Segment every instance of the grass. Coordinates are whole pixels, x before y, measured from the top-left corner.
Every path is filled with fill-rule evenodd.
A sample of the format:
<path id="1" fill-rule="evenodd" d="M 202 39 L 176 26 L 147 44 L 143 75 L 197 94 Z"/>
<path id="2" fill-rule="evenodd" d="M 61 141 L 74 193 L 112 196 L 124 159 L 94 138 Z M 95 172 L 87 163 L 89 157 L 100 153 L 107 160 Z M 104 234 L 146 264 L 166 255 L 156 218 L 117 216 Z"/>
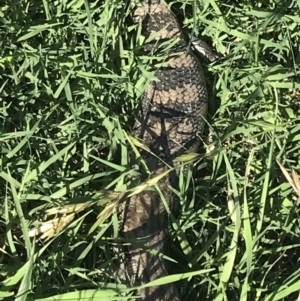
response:
<path id="1" fill-rule="evenodd" d="M 112 205 L 118 201 L 119 191 L 125 191 L 124 178 L 128 175 L 137 176 L 136 169 L 128 164 L 129 145 L 124 130 L 128 132 L 132 124 L 139 97 L 154 74 L 151 57 L 141 54 L 140 50 L 143 40 L 140 29 L 131 23 L 126 1 L 75 1 L 3 2 L 0 11 L 0 98 L 1 102 L 0 115 L 1 166 L 0 173 L 0 300 L 30 300 L 85 299 L 116 300 L 117 293 L 128 291 L 125 285 L 113 283 L 111 274 L 114 258 L 110 241 L 117 236 L 117 222 Z M 181 213 L 178 217 L 179 231 L 171 228 L 172 240 L 169 253 L 176 262 L 171 265 L 169 277 L 158 281 L 175 282 L 183 300 L 231 300 L 252 301 L 299 300 L 300 274 L 299 249 L 300 243 L 299 210 L 299 140 L 300 134 L 299 111 L 299 40 L 300 34 L 299 1 L 199 1 L 172 1 L 172 9 L 182 25 L 197 36 L 202 35 L 218 52 L 221 58 L 206 69 L 210 94 L 210 108 L 205 143 L 206 155 L 194 169 L 194 177 L 189 179 L 189 187 L 181 180 Z M 31 237 L 34 229 L 41 230 L 46 238 Z M 152 56 L 165 56 L 163 49 Z M 98 228 L 92 226 L 98 220 Z"/>

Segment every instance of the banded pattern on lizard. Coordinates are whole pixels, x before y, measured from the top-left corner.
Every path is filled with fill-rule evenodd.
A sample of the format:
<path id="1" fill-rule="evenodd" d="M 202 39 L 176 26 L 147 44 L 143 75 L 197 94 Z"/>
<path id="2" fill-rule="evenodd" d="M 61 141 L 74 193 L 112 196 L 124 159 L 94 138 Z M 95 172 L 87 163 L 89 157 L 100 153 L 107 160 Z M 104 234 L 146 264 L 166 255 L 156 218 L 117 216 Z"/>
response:
<path id="1" fill-rule="evenodd" d="M 142 20 L 143 34 L 146 38 L 155 35 L 155 39 L 152 43 L 145 45 L 144 50 L 148 51 L 156 45 L 167 39 L 177 38 L 178 42 L 170 51 L 170 55 L 177 52 L 182 54 L 170 56 L 165 65 L 154 73 L 158 80 L 151 82 L 142 96 L 140 113 L 137 118 L 131 135 L 141 138 L 154 154 L 171 166 L 174 166 L 174 158 L 186 152 L 196 152 L 199 145 L 198 135 L 202 132 L 204 125 L 202 117 L 206 115 L 208 98 L 205 78 L 198 60 L 187 48 L 188 44 L 185 40 L 176 18 L 164 3 L 158 0 L 144 0 L 133 9 L 133 18 L 135 22 Z M 132 243 L 127 248 L 126 256 L 121 263 L 121 278 L 134 285 L 140 285 L 168 275 L 166 260 L 160 256 L 165 252 L 167 239 L 168 217 L 164 204 L 156 191 L 144 191 L 126 200 L 119 209 L 119 217 L 122 222 L 120 231 L 123 238 L 141 244 L 149 250 L 155 250 L 156 254 L 150 253 Z M 179 296 L 174 285 L 165 285 L 141 289 L 141 300 L 152 301 L 174 301 L 179 300 Z M 176 169 L 159 182 L 159 186 L 172 211 L 178 207 L 178 201 L 168 186 L 177 187 L 179 181 Z M 160 174 L 167 168 L 160 160 L 146 152 L 141 152 L 153 176 Z M 146 180 L 147 174 L 142 169 L 142 181 Z"/>

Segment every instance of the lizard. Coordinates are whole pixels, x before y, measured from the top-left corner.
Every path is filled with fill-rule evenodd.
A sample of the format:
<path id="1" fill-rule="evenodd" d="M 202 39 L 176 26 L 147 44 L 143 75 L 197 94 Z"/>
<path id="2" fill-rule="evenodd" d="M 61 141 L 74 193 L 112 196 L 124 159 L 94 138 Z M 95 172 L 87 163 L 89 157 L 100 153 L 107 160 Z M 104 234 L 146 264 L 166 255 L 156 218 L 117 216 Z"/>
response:
<path id="1" fill-rule="evenodd" d="M 163 173 L 167 168 L 165 163 L 174 168 L 158 185 L 168 205 L 172 212 L 177 210 L 179 200 L 168 186 L 176 188 L 178 184 L 178 168 L 176 168 L 175 158 L 184 153 L 197 151 L 200 143 L 199 136 L 202 132 L 205 124 L 203 117 L 207 115 L 208 97 L 205 77 L 197 57 L 188 49 L 188 45 L 176 18 L 163 1 L 157 0 L 143 0 L 137 5 L 131 1 L 134 7 L 132 17 L 135 22 L 142 22 L 143 34 L 146 38 L 153 37 L 152 42 L 144 46 L 144 51 L 150 51 L 153 46 L 169 39 L 179 39 L 169 53 L 178 53 L 169 57 L 164 65 L 155 72 L 155 76 L 159 81 L 153 81 L 148 85 L 141 98 L 141 108 L 136 120 L 131 134 L 141 139 L 152 153 L 142 151 L 142 155 L 153 176 Z M 125 240 L 134 242 L 127 248 L 126 256 L 121 259 L 120 278 L 133 285 L 144 284 L 168 275 L 167 262 L 162 256 L 166 249 L 168 222 L 168 215 L 164 203 L 156 190 L 145 190 L 135 195 L 131 196 L 119 208 L 119 218 L 121 222 L 120 233 Z M 159 286 L 149 287 L 141 289 L 139 300 L 148 301 L 180 301 L 179 295 L 173 283 Z M 148 176 L 141 166 L 142 180 L 146 180 Z M 196 47 L 202 47 L 201 41 L 197 40 Z M 206 48 L 207 44 L 203 43 L 206 52 L 210 53 Z M 143 247 L 136 245 L 141 243 Z"/>

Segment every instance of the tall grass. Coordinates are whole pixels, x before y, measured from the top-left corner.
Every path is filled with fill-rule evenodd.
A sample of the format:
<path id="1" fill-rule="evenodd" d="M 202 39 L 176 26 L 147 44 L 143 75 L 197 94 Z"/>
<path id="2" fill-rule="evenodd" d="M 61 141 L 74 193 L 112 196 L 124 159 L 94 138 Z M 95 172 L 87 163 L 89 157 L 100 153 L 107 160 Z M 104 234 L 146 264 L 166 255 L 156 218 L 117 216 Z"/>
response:
<path id="1" fill-rule="evenodd" d="M 120 192 L 127 190 L 123 179 L 129 174 L 136 177 L 137 171 L 128 162 L 129 145 L 125 132 L 130 130 L 141 93 L 154 75 L 153 56 L 167 56 L 162 50 L 150 56 L 142 53 L 141 46 L 144 42 L 140 26 L 133 25 L 130 18 L 130 8 L 125 1 L 3 1 L 0 10 L 0 119 L 1 164 L 0 175 L 0 300 L 35 300 L 80 299 L 121 300 L 120 293 L 129 291 L 125 285 L 118 283 L 113 272 L 116 254 L 112 253 L 112 240 L 117 237 L 118 222 L 111 206 L 119 201 Z M 298 300 L 300 284 L 299 247 L 299 163 L 300 134 L 299 111 L 299 42 L 300 32 L 299 1 L 185 1 L 169 2 L 183 27 L 208 41 L 219 53 L 221 59 L 205 68 L 210 92 L 210 109 L 204 145 L 207 154 L 196 167 L 188 189 L 182 181 L 181 213 L 178 217 L 179 231 L 170 227 L 172 242 L 170 248 L 173 262 L 170 266 L 170 276 L 157 281 L 161 283 L 184 279 L 175 283 L 183 300 L 230 300 L 253 301 Z M 34 229 L 43 233 L 33 237 Z"/>

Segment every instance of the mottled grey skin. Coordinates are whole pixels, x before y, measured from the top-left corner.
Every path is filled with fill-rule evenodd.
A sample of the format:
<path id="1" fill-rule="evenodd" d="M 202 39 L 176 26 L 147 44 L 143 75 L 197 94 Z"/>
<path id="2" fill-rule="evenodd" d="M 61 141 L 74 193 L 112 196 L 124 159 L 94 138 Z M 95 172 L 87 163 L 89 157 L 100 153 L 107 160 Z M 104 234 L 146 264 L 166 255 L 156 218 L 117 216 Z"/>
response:
<path id="1" fill-rule="evenodd" d="M 199 62 L 193 54 L 187 50 L 187 46 L 176 18 L 165 5 L 159 1 L 144 1 L 143 5 L 136 7 L 133 12 L 133 21 L 143 20 L 143 34 L 148 37 L 164 29 L 155 40 L 179 38 L 175 48 L 171 49 L 170 54 L 183 51 L 181 55 L 170 56 L 165 67 L 160 68 L 155 74 L 159 81 L 152 82 L 147 88 L 141 99 L 141 111 L 136 120 L 133 130 L 132 135 L 141 138 L 151 151 L 171 166 L 174 166 L 174 158 L 186 152 L 196 152 L 199 144 L 199 137 L 205 124 L 201 116 L 206 116 L 208 99 L 205 78 Z M 168 217 L 164 204 L 156 191 L 144 191 L 127 200 L 119 209 L 119 216 L 122 221 L 121 232 L 122 237 L 133 242 L 127 249 L 126 257 L 121 261 L 120 277 L 129 284 L 137 286 L 168 275 L 167 266 L 167 261 L 160 256 L 165 253 L 167 239 Z M 139 292 L 143 301 L 175 301 L 180 299 L 174 284 L 143 289 Z M 160 181 L 159 186 L 173 213 L 178 206 L 178 201 L 167 186 L 178 187 L 177 171 L 174 171 Z M 154 177 L 168 168 L 156 158 L 148 153 L 141 153 Z M 141 244 L 147 249 L 155 250 L 157 254 L 150 253 L 135 245 L 134 242 Z M 142 182 L 148 177 L 142 169 Z M 154 44 L 145 46 L 146 51 L 151 49 Z"/>

